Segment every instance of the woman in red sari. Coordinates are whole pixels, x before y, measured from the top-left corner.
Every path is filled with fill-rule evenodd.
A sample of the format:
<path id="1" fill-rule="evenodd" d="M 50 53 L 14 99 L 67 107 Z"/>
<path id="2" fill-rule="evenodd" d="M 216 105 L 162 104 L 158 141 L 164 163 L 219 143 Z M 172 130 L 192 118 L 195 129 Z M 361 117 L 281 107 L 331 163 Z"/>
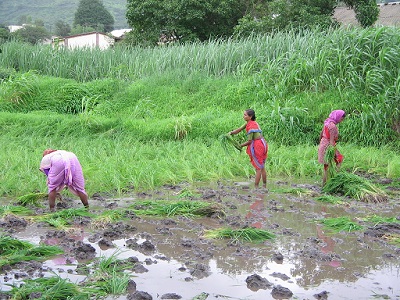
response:
<path id="1" fill-rule="evenodd" d="M 320 142 L 318 150 L 318 162 L 324 165 L 323 176 L 323 187 L 327 180 L 329 163 L 325 161 L 325 154 L 327 149 L 330 144 L 335 147 L 339 136 L 339 132 L 337 126 L 345 117 L 346 113 L 342 110 L 335 110 L 330 113 L 328 118 L 324 121 L 324 125 L 320 135 Z M 335 156 L 335 160 L 337 168 L 339 169 L 344 158 L 344 157 L 340 152 L 336 150 Z"/>
<path id="2" fill-rule="evenodd" d="M 258 188 L 261 177 L 262 179 L 264 189 L 266 186 L 267 177 L 265 167 L 265 162 L 267 157 L 268 149 L 268 145 L 263 137 L 261 128 L 256 121 L 255 111 L 251 109 L 244 110 L 243 119 L 247 122 L 244 125 L 230 132 L 231 136 L 238 133 L 245 129 L 249 140 L 239 146 L 243 147 L 247 147 L 246 152 L 249 156 L 251 163 L 255 169 L 256 173 L 255 180 L 255 187 Z"/>

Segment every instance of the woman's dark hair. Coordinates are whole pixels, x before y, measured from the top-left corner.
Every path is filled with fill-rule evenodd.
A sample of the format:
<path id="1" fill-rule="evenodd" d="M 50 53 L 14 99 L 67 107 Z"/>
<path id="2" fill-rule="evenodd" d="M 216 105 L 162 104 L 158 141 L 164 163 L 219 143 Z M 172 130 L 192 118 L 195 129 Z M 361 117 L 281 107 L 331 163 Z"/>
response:
<path id="1" fill-rule="evenodd" d="M 245 110 L 248 116 L 250 116 L 252 121 L 255 121 L 256 119 L 255 111 L 252 109 L 248 109 L 246 110 Z"/>

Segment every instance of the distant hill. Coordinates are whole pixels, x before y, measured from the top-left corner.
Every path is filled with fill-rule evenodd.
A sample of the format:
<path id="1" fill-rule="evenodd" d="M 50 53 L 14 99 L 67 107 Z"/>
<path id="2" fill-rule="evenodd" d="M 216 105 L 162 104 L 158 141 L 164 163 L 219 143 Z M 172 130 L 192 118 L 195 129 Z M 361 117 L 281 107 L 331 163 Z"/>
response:
<path id="1" fill-rule="evenodd" d="M 72 26 L 74 19 L 74 15 L 77 9 L 80 0 L 0 0 L 0 25 L 20 25 L 18 22 L 21 16 L 30 16 L 33 21 L 39 19 L 43 20 L 47 29 L 51 31 L 54 30 L 54 26 L 57 21 L 61 20 L 68 23 Z M 128 28 L 126 17 L 125 18 L 127 1 L 125 0 L 102 0 L 105 7 L 113 16 L 115 20 L 114 27 L 116 29 Z"/>

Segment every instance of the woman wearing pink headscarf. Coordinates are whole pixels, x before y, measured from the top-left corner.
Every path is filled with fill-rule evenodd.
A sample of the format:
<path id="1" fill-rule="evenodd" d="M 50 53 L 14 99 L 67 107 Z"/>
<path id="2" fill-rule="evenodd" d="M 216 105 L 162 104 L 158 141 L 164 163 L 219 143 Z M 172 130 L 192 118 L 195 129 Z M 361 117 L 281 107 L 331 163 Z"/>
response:
<path id="1" fill-rule="evenodd" d="M 318 152 L 318 162 L 324 165 L 323 181 L 323 185 L 325 185 L 327 179 L 328 167 L 329 167 L 328 162 L 324 160 L 325 153 L 329 145 L 335 147 L 339 136 L 339 132 L 337 126 L 345 117 L 346 113 L 342 110 L 335 110 L 330 113 L 328 118 L 324 122 L 324 126 L 321 132 L 320 137 L 320 142 Z M 340 168 L 342 162 L 344 157 L 336 149 L 335 157 L 335 161 L 338 168 Z"/>
<path id="2" fill-rule="evenodd" d="M 66 187 L 74 194 L 78 196 L 85 207 L 88 208 L 88 197 L 85 188 L 85 183 L 81 165 L 78 159 L 74 153 L 62 150 L 46 149 L 43 154 L 43 157 L 40 164 L 40 171 L 47 175 L 48 197 L 50 210 L 54 211 L 56 195 Z"/>

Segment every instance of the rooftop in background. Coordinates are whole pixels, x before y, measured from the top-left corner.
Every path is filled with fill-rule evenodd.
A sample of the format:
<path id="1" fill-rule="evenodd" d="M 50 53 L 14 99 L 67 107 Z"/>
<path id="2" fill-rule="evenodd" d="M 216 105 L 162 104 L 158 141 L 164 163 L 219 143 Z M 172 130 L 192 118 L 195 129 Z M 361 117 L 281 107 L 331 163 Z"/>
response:
<path id="1" fill-rule="evenodd" d="M 400 26 L 400 2 L 390 2 L 378 4 L 380 11 L 378 19 L 375 25 L 388 26 Z M 341 23 L 345 25 L 359 25 L 355 17 L 355 13 L 353 9 L 350 9 L 346 7 L 337 7 L 335 10 L 334 17 Z"/>

